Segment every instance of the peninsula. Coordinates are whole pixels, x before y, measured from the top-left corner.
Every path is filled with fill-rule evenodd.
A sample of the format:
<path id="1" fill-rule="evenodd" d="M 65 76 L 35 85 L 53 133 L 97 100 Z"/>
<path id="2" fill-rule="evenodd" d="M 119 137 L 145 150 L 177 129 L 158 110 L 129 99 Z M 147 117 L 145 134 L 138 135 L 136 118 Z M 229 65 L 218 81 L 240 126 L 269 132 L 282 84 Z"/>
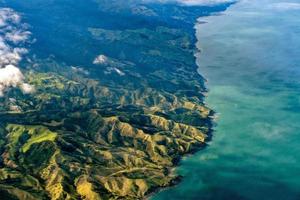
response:
<path id="1" fill-rule="evenodd" d="M 1 199 L 26 199 L 30 200 L 47 199 L 57 200 L 64 199 L 141 199 L 160 188 L 176 184 L 180 178 L 170 170 L 175 167 L 182 156 L 203 148 L 210 136 L 212 111 L 204 104 L 205 80 L 198 74 L 194 56 L 196 40 L 193 27 L 198 17 L 225 10 L 230 4 L 214 6 L 189 6 L 176 3 L 166 3 L 135 1 L 106 0 L 84 1 L 50 1 L 45 5 L 37 0 L 33 0 L 31 3 L 13 0 L 9 3 L 0 3 L 1 7 L 9 7 L 23 16 L 22 21 L 29 24 L 30 37 L 37 40 L 28 45 L 29 52 L 20 64 L 24 79 L 21 87 L 7 87 L 0 98 L 0 187 Z M 31 91 L 26 93 L 26 86 L 31 87 Z"/>

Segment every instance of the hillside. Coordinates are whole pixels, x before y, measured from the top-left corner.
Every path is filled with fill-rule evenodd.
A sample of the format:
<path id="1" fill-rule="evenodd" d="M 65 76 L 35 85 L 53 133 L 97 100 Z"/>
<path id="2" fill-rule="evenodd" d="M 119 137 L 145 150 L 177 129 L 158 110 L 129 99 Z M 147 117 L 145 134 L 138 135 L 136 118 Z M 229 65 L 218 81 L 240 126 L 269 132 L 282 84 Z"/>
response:
<path id="1" fill-rule="evenodd" d="M 77 66 L 61 61 L 64 53 L 59 51 L 56 56 L 43 57 L 39 53 L 39 43 L 33 45 L 32 52 L 37 54 L 21 63 L 26 82 L 36 89 L 33 93 L 26 94 L 17 88 L 10 88 L 0 100 L 0 168 L 0 187 L 1 199 L 140 199 L 159 188 L 176 184 L 180 178 L 171 171 L 183 155 L 203 148 L 210 135 L 212 111 L 204 105 L 205 81 L 196 71 L 193 25 L 197 16 L 206 15 L 210 12 L 223 10 L 227 6 L 211 7 L 184 7 L 177 5 L 138 4 L 132 3 L 130 7 L 120 6 L 117 1 L 111 4 L 101 0 L 94 3 L 103 7 L 98 8 L 99 15 L 110 20 L 101 22 L 96 26 L 90 24 L 84 28 L 85 39 L 78 41 L 84 45 L 92 42 L 98 53 L 93 59 L 87 59 Z M 91 51 L 84 47 L 77 51 L 71 46 L 68 51 L 76 51 L 74 59 L 92 58 Z M 29 8 L 21 2 L 16 3 L 15 7 L 23 10 L 25 14 L 40 6 L 38 0 Z M 80 30 L 72 34 L 77 38 L 81 34 Z M 122 22 L 125 26 L 116 28 Z M 50 23 L 51 19 L 46 19 L 45 23 Z M 43 8 L 48 12 L 51 7 Z M 28 15 L 28 22 L 33 14 Z M 61 16 L 57 15 L 57 23 Z M 177 18 L 173 18 L 173 13 Z"/>

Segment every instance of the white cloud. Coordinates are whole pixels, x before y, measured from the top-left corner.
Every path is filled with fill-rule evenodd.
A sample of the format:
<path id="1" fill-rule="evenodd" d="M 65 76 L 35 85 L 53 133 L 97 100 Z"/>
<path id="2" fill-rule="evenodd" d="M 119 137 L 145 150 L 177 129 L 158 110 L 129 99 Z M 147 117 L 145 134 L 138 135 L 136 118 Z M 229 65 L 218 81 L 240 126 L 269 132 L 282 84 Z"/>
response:
<path id="1" fill-rule="evenodd" d="M 22 83 L 20 86 L 20 88 L 23 92 L 25 94 L 29 94 L 34 92 L 35 90 L 34 86 L 31 85 L 27 83 Z"/>
<path id="2" fill-rule="evenodd" d="M 31 33 L 24 29 L 24 24 L 21 23 L 21 19 L 20 15 L 13 10 L 8 8 L 0 8 L 0 96 L 3 96 L 5 92 L 8 88 L 14 87 L 18 87 L 26 94 L 34 91 L 34 87 L 24 82 L 25 78 L 21 71 L 17 66 L 22 59 L 22 56 L 29 51 L 25 48 L 19 46 L 25 42 L 29 39 Z"/>
<path id="3" fill-rule="evenodd" d="M 29 39 L 31 33 L 28 31 L 18 30 L 14 30 L 14 31 L 6 33 L 5 38 L 9 41 L 13 42 L 15 44 L 19 44 L 17 43 L 23 42 Z"/>
<path id="4" fill-rule="evenodd" d="M 120 76 L 124 76 L 126 74 L 124 72 L 119 69 L 115 67 L 109 67 L 103 72 L 106 74 L 110 74 L 114 72 L 116 73 Z"/>
<path id="5" fill-rule="evenodd" d="M 121 76 L 123 76 L 126 74 L 118 68 L 124 66 L 124 64 L 123 63 L 116 60 L 108 57 L 102 54 L 100 54 L 94 59 L 93 64 L 98 65 L 104 65 L 106 68 L 107 69 L 103 72 L 106 74 L 116 73 Z"/>
<path id="6" fill-rule="evenodd" d="M 72 66 L 71 68 L 73 72 L 78 73 L 84 74 L 85 75 L 89 75 L 90 74 L 89 71 L 88 71 L 81 67 L 76 67 Z"/>
<path id="7" fill-rule="evenodd" d="M 213 5 L 220 4 L 224 3 L 233 2 L 233 0 L 177 0 L 177 2 L 178 2 L 185 5 L 191 5 L 189 6 L 196 5 Z"/>
<path id="8" fill-rule="evenodd" d="M 98 56 L 94 59 L 93 64 L 107 64 L 108 62 L 108 58 L 104 55 L 100 55 Z"/>
<path id="9" fill-rule="evenodd" d="M 8 26 L 6 25 L 9 24 L 19 24 L 21 20 L 21 19 L 20 15 L 13 10 L 9 8 L 1 8 L 0 11 L 0 27 Z"/>
<path id="10" fill-rule="evenodd" d="M 296 10 L 300 10 L 300 3 L 284 2 L 279 2 L 281 3 L 277 3 L 271 4 L 269 8 L 272 9 L 274 9 L 280 11 L 285 11 Z"/>
<path id="11" fill-rule="evenodd" d="M 4 94 L 4 90 L 9 87 L 16 87 L 23 83 L 24 77 L 20 70 L 16 67 L 13 65 L 8 65 L 3 68 L 0 69 L 0 96 L 3 96 Z"/>
<path id="12" fill-rule="evenodd" d="M 155 2 L 153 1 L 164 3 L 168 3 L 173 2 L 188 6 L 208 6 L 220 4 L 225 3 L 235 2 L 237 0 L 143 0 L 146 2 Z"/>
<path id="13" fill-rule="evenodd" d="M 119 69 L 115 67 L 113 68 L 112 68 L 115 72 L 121 76 L 124 76 L 126 74 Z"/>

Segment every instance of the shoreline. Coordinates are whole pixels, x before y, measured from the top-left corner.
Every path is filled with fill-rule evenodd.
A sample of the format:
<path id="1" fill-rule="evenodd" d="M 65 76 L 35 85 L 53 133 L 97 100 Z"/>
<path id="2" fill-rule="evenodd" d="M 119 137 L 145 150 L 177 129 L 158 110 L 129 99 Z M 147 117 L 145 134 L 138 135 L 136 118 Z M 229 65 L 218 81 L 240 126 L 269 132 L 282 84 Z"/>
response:
<path id="1" fill-rule="evenodd" d="M 183 155 L 180 155 L 178 159 L 174 164 L 174 166 L 170 168 L 170 174 L 168 175 L 174 175 L 175 177 L 170 184 L 164 187 L 158 187 L 153 189 L 150 193 L 146 195 L 143 199 L 147 200 L 151 200 L 152 197 L 157 194 L 163 191 L 173 188 L 177 187 L 182 182 L 185 177 L 182 175 L 176 173 L 176 171 L 182 164 L 182 160 L 186 158 L 188 158 L 196 154 L 209 147 L 209 146 L 208 142 L 212 141 L 214 129 L 215 125 L 216 127 L 216 122 L 218 118 L 219 114 L 208 105 L 205 101 L 208 95 L 209 91 L 206 84 L 205 85 L 205 90 L 206 91 L 201 94 L 204 96 L 203 105 L 210 109 L 211 114 L 210 112 L 208 119 L 209 117 L 211 124 L 207 133 L 207 137 L 205 141 L 206 142 L 201 145 L 200 145 L 191 151 Z M 195 66 L 197 66 L 197 69 L 195 71 L 204 81 L 207 84 L 208 80 L 205 76 L 200 73 L 200 65 L 198 65 L 197 58 L 198 60 L 197 55 L 201 54 L 203 50 L 198 47 L 199 39 L 198 41 L 197 32 L 197 25 L 202 24 L 209 23 L 205 21 L 200 21 L 201 18 L 205 18 L 211 16 L 213 16 L 222 15 L 218 13 L 213 13 L 212 15 L 204 16 L 197 19 L 193 28 L 194 32 L 194 36 L 196 41 L 194 45 L 195 51 L 194 56 L 195 62 Z"/>

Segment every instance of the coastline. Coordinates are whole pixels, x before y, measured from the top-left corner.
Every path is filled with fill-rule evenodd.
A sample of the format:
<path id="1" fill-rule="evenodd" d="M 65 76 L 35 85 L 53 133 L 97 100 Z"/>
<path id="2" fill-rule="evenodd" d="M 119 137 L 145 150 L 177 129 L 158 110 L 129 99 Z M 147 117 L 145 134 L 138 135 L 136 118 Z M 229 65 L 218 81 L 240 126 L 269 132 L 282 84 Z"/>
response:
<path id="1" fill-rule="evenodd" d="M 213 129 L 215 125 L 218 115 L 215 111 L 211 109 L 209 117 L 211 122 L 211 127 L 210 125 L 209 130 L 207 133 L 207 137 L 204 143 L 200 145 L 194 149 L 190 152 L 186 153 L 183 155 L 179 156 L 178 160 L 174 163 L 174 166 L 170 168 L 170 176 L 175 176 L 174 181 L 168 185 L 164 187 L 159 187 L 155 188 L 148 194 L 143 198 L 146 200 L 151 200 L 152 197 L 157 194 L 161 192 L 177 186 L 181 183 L 184 178 L 185 177 L 181 175 L 176 172 L 176 169 L 180 167 L 182 159 L 184 159 L 192 156 L 197 153 L 198 153 L 203 150 L 209 146 L 210 145 L 206 144 L 212 140 L 214 130 Z M 195 60 L 195 63 L 197 67 L 195 70 L 195 73 L 198 73 L 201 78 L 204 79 L 205 83 L 209 82 L 208 81 L 198 70 L 200 70 L 200 65 L 197 64 L 197 55 L 201 53 L 202 52 L 200 48 L 198 46 L 197 32 L 196 27 L 199 23 L 198 19 L 203 18 L 201 17 L 197 19 L 197 20 L 193 29 L 194 30 L 194 34 L 196 41 L 194 44 L 195 52 L 194 56 Z M 205 107 L 210 108 L 208 104 L 205 103 L 205 99 L 207 96 L 209 92 L 207 87 L 205 85 L 206 92 L 203 92 L 204 97 L 203 102 Z M 209 16 L 204 16 L 207 17 Z"/>
<path id="2" fill-rule="evenodd" d="M 211 124 L 209 128 L 209 130 L 207 134 L 207 137 L 204 143 L 190 152 L 180 156 L 180 157 L 173 167 L 171 167 L 171 171 L 170 175 L 172 176 L 176 176 L 175 180 L 176 181 L 165 187 L 160 187 L 156 188 L 149 194 L 145 196 L 145 200 L 149 200 L 157 194 L 161 192 L 177 186 L 181 183 L 184 178 L 185 177 L 181 175 L 176 172 L 177 168 L 181 167 L 181 160 L 192 156 L 197 153 L 199 153 L 206 148 L 210 147 L 209 146 L 208 142 L 212 141 L 213 137 L 214 128 L 216 125 L 219 115 L 215 110 L 211 109 L 209 105 L 205 102 L 205 100 L 209 93 L 209 89 L 207 86 L 207 82 L 209 81 L 205 76 L 205 75 L 201 73 L 201 66 L 198 62 L 198 57 L 202 52 L 203 51 L 199 45 L 199 40 L 197 36 L 198 31 L 197 28 L 199 25 L 207 23 L 209 22 L 204 21 L 200 20 L 211 16 L 218 16 L 223 14 L 219 12 L 215 12 L 217 13 L 213 13 L 206 16 L 202 16 L 198 18 L 197 19 L 194 26 L 193 27 L 195 40 L 194 47 L 195 52 L 194 55 L 195 60 L 194 60 L 197 67 L 194 72 L 198 74 L 204 80 L 205 84 L 205 92 L 202 93 L 204 96 L 203 102 L 204 106 L 210 109 L 210 114 L 209 116 Z M 232 5 L 236 3 L 238 2 L 233 2 Z"/>

